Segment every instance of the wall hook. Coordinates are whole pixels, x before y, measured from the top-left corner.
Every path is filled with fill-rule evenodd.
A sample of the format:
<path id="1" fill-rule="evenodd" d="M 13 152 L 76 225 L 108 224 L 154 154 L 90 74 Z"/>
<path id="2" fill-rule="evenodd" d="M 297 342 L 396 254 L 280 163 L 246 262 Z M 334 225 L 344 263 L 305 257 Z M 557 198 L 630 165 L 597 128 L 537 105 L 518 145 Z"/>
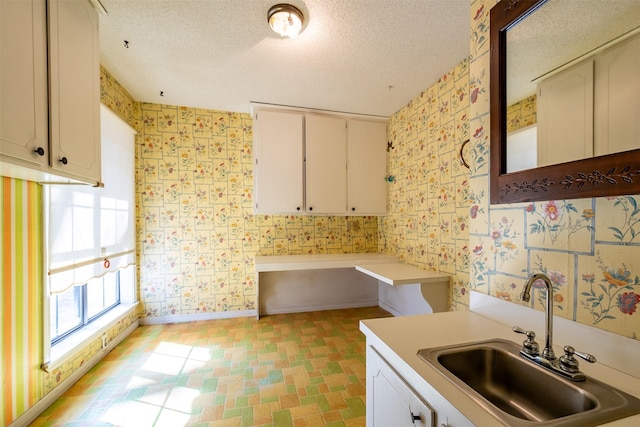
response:
<path id="1" fill-rule="evenodd" d="M 129 47 L 129 42 L 128 40 L 124 40 L 124 47 L 128 49 Z"/>
<path id="2" fill-rule="evenodd" d="M 462 143 L 459 153 L 459 158 L 461 165 L 465 166 L 468 169 L 470 169 L 470 167 L 466 161 L 465 160 L 463 155 L 463 151 L 464 147 L 471 141 L 468 139 Z"/>

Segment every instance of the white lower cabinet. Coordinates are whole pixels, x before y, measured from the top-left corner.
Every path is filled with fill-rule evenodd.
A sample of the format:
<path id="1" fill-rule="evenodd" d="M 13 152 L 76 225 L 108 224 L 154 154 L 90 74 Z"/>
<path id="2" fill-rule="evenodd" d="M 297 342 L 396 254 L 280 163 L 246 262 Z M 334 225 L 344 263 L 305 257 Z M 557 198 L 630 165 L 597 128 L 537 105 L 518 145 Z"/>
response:
<path id="1" fill-rule="evenodd" d="M 417 395 L 412 389 L 385 361 L 372 347 L 367 347 L 367 427 L 383 427 L 394 426 L 401 427 L 422 426 L 429 427 L 434 426 L 435 411 Z"/>
<path id="2" fill-rule="evenodd" d="M 474 426 L 467 419 L 441 396 L 432 390 L 422 390 L 418 391 L 391 366 L 378 352 L 373 346 L 367 344 L 366 357 L 366 427 L 412 427 L 416 426 L 427 427 L 461 427 Z"/>

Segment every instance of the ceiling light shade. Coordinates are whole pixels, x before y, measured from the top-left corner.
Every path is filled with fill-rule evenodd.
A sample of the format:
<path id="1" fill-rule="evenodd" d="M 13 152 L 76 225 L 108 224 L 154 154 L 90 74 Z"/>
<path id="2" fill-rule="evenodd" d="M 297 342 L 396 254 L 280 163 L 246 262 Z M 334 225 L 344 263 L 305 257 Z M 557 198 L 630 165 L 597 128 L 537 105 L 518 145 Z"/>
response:
<path id="1" fill-rule="evenodd" d="M 267 17 L 270 27 L 282 37 L 286 37 L 293 38 L 297 37 L 301 30 L 304 21 L 304 17 L 301 11 L 297 8 L 288 4 L 278 4 L 271 7 L 268 12 Z"/>

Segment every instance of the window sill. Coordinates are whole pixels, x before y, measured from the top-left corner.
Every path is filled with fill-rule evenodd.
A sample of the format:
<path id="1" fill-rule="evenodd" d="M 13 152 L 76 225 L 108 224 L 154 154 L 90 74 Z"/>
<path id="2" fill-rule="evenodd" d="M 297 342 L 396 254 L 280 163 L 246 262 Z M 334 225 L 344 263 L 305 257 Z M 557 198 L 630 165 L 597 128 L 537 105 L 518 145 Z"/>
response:
<path id="1" fill-rule="evenodd" d="M 131 304 L 121 304 L 111 310 L 90 324 L 72 334 L 68 337 L 51 347 L 50 354 L 50 361 L 40 367 L 46 372 L 50 372 L 56 368 L 67 358 L 72 354 L 100 337 L 118 322 L 128 316 L 132 311 L 137 310 L 138 302 Z"/>

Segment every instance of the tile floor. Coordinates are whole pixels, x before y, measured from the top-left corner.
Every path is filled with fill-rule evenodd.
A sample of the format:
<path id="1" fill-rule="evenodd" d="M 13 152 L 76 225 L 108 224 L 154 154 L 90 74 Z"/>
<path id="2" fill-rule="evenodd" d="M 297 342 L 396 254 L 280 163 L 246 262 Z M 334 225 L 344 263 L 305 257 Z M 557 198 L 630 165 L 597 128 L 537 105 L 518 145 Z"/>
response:
<path id="1" fill-rule="evenodd" d="M 159 426 L 271 426 L 276 427 L 365 426 L 365 339 L 358 329 L 360 319 L 392 316 L 378 307 L 265 316 L 258 321 L 253 317 L 166 325 L 143 326 L 137 329 L 41 415 L 31 426 L 115 426 L 130 427 Z"/>

